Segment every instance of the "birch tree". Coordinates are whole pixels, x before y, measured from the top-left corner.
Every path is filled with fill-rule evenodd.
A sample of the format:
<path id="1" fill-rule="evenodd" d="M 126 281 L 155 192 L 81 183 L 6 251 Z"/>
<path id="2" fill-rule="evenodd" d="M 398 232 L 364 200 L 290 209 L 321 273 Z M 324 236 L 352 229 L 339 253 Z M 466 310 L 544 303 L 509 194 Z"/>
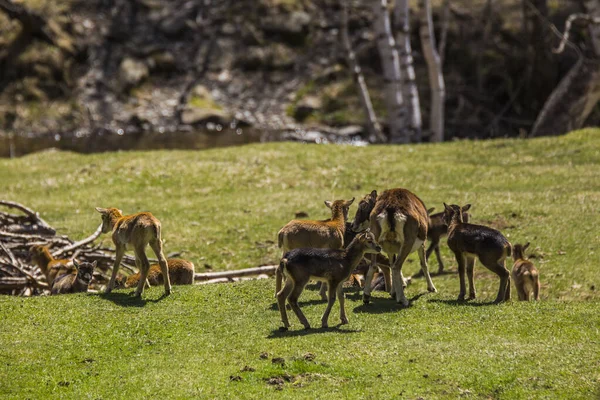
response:
<path id="1" fill-rule="evenodd" d="M 420 0 L 420 37 L 424 56 L 427 64 L 430 87 L 431 104 L 429 128 L 431 132 L 431 142 L 441 142 L 444 138 L 444 114 L 445 92 L 445 85 L 440 57 L 437 50 L 435 37 L 434 33 L 430 0 Z"/>
<path id="2" fill-rule="evenodd" d="M 342 0 L 341 3 L 342 8 L 341 25 L 340 31 L 342 42 L 345 48 L 346 58 L 349 66 L 352 72 L 353 78 L 359 92 L 359 97 L 365 113 L 368 133 L 370 138 L 374 138 L 377 142 L 385 142 L 386 138 L 383 134 L 372 104 L 370 96 L 361 70 L 352 47 L 348 31 L 348 0 Z"/>
<path id="3" fill-rule="evenodd" d="M 419 96 L 415 79 L 415 75 L 410 37 L 410 9 L 408 0 L 396 0 L 394 13 L 395 17 L 396 32 L 396 45 L 400 60 L 400 66 L 402 79 L 402 92 L 406 105 L 408 113 L 408 127 L 413 135 L 412 142 L 420 142 L 422 139 L 422 120 Z"/>
<path id="4" fill-rule="evenodd" d="M 376 16 L 374 29 L 376 33 L 378 50 L 380 55 L 384 78 L 385 86 L 384 90 L 385 94 L 385 99 L 388 115 L 389 133 L 390 131 L 389 140 L 392 143 L 410 143 L 412 136 L 408 123 L 408 115 L 402 94 L 402 84 L 399 55 L 395 45 L 394 37 L 392 33 L 388 4 L 388 0 L 381 0 L 374 3 L 374 12 Z"/>

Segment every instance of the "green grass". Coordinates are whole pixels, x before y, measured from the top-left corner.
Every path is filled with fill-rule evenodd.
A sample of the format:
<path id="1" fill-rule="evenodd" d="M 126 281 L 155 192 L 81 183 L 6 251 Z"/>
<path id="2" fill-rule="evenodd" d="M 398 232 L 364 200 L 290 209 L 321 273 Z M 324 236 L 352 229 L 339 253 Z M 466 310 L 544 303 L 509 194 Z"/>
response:
<path id="1" fill-rule="evenodd" d="M 407 187 L 419 195 L 428 207 L 442 208 L 442 202 L 471 203 L 474 222 L 499 227 L 513 243 L 530 241 L 542 281 L 541 302 L 489 305 L 498 288 L 498 279 L 478 264 L 475 271 L 479 300 L 462 306 L 455 303 L 459 285 L 456 273 L 432 277 L 440 293 L 427 295 L 424 280 L 416 279 L 406 292 L 414 306 L 400 311 L 387 296 L 377 291 L 374 305 L 363 307 L 356 292 L 348 291 L 346 305 L 350 324 L 339 329 L 304 331 L 291 313 L 292 332 L 278 334 L 279 315 L 273 300 L 273 280 L 209 286 L 177 287 L 173 296 L 162 299 L 162 288 L 151 288 L 140 303 L 129 296 L 131 289 L 106 296 L 93 294 L 30 298 L 0 297 L 0 398 L 119 398 L 123 397 L 222 398 L 292 397 L 375 398 L 597 398 L 600 394 L 600 297 L 598 293 L 598 252 L 600 216 L 600 129 L 575 132 L 563 137 L 526 140 L 465 141 L 433 145 L 351 147 L 274 143 L 197 152 L 185 151 L 127 152 L 90 155 L 46 151 L 14 160 L 0 160 L 0 198 L 18 201 L 38 210 L 48 222 L 76 240 L 91 234 L 101 221 L 93 207 L 117 206 L 127 213 L 150 210 L 162 221 L 166 252 L 181 250 L 201 269 L 205 262 L 219 271 L 275 263 L 280 255 L 275 243 L 277 230 L 302 209 L 313 218 L 326 218 L 328 210 L 322 200 L 359 197 L 373 189 Z M 304 292 L 300 303 L 314 327 L 325 307 L 314 290 Z M 407 275 L 418 271 L 415 254 L 404 267 Z M 457 269 L 444 245 L 442 254 L 450 271 Z M 276 356 L 286 359 L 283 367 L 270 361 Z M 337 303 L 329 323 L 338 321 Z M 434 258 L 430 259 L 431 270 L 438 269 Z"/>

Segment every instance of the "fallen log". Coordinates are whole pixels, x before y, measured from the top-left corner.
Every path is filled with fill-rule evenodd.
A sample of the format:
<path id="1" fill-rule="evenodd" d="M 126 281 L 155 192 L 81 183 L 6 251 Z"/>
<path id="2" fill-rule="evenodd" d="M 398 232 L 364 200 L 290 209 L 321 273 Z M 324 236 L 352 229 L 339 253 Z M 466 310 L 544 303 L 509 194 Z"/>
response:
<path id="1" fill-rule="evenodd" d="M 194 278 L 195 281 L 208 281 L 222 279 L 230 280 L 228 279 L 264 274 L 269 276 L 274 275 L 277 267 L 277 265 L 270 265 L 268 266 L 264 266 L 252 268 L 230 271 L 215 272 L 203 273 L 195 273 Z"/>

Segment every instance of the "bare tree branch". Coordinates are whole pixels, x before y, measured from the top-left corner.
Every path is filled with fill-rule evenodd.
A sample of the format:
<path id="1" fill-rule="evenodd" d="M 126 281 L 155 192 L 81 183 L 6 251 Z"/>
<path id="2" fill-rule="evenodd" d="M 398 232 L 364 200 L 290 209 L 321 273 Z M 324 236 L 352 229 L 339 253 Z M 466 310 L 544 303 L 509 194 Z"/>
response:
<path id="1" fill-rule="evenodd" d="M 553 48 L 553 53 L 558 54 L 563 53 L 566 43 L 569 42 L 569 37 L 572 25 L 575 21 L 584 21 L 589 24 L 600 24 L 600 17 L 594 17 L 587 14 L 579 13 L 574 13 L 569 16 L 566 21 L 564 33 L 561 34 L 562 38 L 558 46 L 554 50 Z"/>
<path id="2" fill-rule="evenodd" d="M 98 238 L 102 232 L 102 224 L 100 224 L 94 233 L 88 237 L 56 251 L 52 253 L 52 256 L 56 257 L 64 253 L 78 248 L 92 242 Z"/>
<path id="3" fill-rule="evenodd" d="M 348 31 L 348 0 L 341 0 L 342 9 L 340 35 L 346 52 L 346 56 L 349 66 L 352 71 L 353 78 L 358 88 L 361 102 L 366 115 L 367 123 L 367 129 L 370 137 L 374 137 L 377 142 L 385 143 L 387 139 L 383 134 L 372 104 L 366 83 L 352 47 Z"/>

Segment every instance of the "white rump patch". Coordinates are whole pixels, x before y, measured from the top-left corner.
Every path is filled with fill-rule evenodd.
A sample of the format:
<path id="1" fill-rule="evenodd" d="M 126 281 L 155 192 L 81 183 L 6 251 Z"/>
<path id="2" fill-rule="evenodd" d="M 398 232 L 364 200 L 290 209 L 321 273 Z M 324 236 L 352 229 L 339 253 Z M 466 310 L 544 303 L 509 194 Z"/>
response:
<path id="1" fill-rule="evenodd" d="M 381 229 L 381 233 L 378 239 L 378 242 L 396 242 L 401 245 L 405 242 L 404 234 L 404 226 L 407 220 L 407 216 L 401 213 L 395 213 L 395 228 L 394 232 L 391 232 L 386 210 L 376 216 L 377 221 Z M 416 251 L 419 247 L 423 245 L 423 241 L 417 237 L 410 252 Z"/>

